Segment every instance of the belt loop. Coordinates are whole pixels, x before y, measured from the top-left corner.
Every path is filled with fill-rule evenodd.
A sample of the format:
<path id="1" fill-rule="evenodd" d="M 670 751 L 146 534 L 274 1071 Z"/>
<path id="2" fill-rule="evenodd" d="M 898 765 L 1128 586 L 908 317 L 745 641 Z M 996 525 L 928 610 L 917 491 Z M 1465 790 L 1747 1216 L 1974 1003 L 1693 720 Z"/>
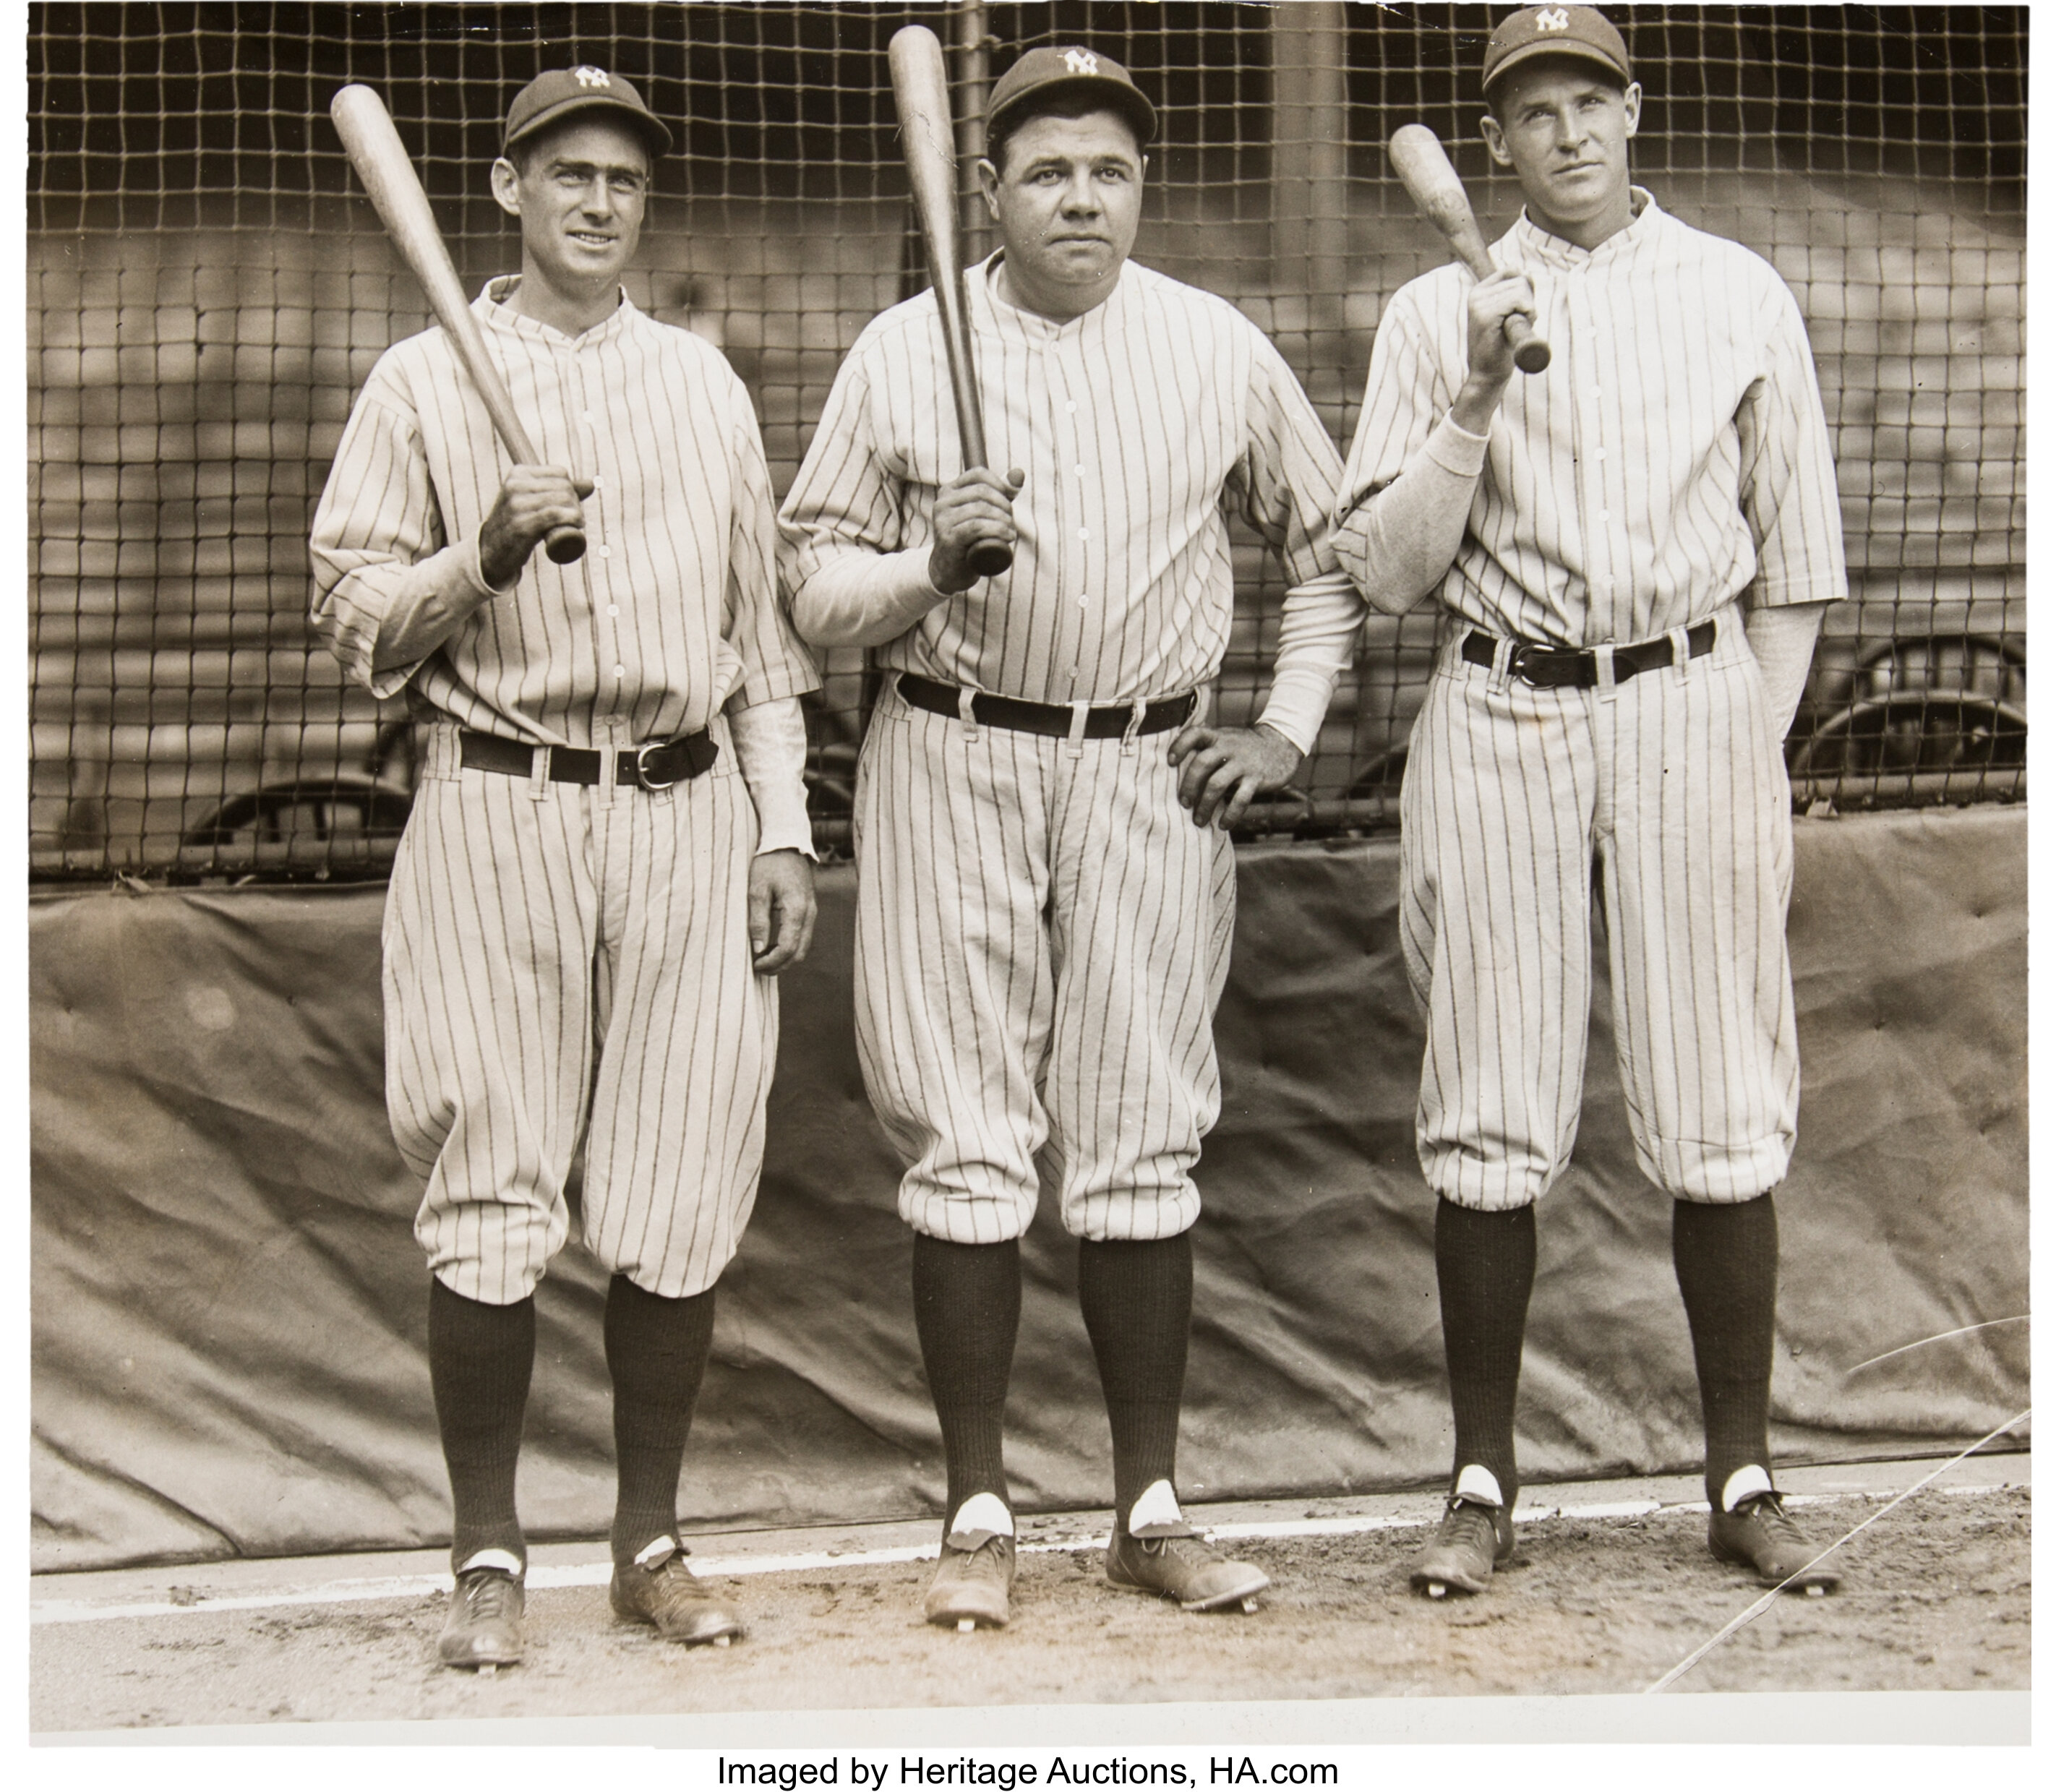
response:
<path id="1" fill-rule="evenodd" d="M 1489 672 L 1488 692 L 1495 694 L 1504 692 L 1508 689 L 1511 674 L 1511 663 L 1516 644 L 1513 639 L 1510 636 L 1498 638 L 1495 642 L 1493 661 Z"/>
<path id="2" fill-rule="evenodd" d="M 552 749 L 548 746 L 539 746 L 532 749 L 532 768 L 529 780 L 528 795 L 532 801 L 542 801 L 547 793 Z"/>
<path id="3" fill-rule="evenodd" d="M 979 728 L 975 710 L 975 690 L 971 686 L 959 686 L 958 708 L 963 738 L 969 742 L 975 742 L 979 738 Z"/>
<path id="4" fill-rule="evenodd" d="M 1066 740 L 1066 750 L 1068 757 L 1076 759 L 1082 757 L 1084 739 L 1092 706 L 1089 700 L 1070 703 L 1071 721 Z"/>
<path id="5" fill-rule="evenodd" d="M 1133 702 L 1130 719 L 1121 737 L 1121 754 L 1123 757 L 1133 757 L 1136 749 L 1135 744 L 1145 720 L 1149 704 L 1146 696 L 1138 695 Z"/>
<path id="6" fill-rule="evenodd" d="M 1591 649 L 1595 665 L 1596 686 L 1602 702 L 1611 702 L 1615 698 L 1617 681 L 1614 660 L 1615 648 L 1611 643 L 1601 643 Z"/>
<path id="7" fill-rule="evenodd" d="M 1678 682 L 1682 682 L 1688 678 L 1690 653 L 1688 628 L 1681 626 L 1668 631 L 1668 636 L 1672 646 L 1673 663 Z"/>

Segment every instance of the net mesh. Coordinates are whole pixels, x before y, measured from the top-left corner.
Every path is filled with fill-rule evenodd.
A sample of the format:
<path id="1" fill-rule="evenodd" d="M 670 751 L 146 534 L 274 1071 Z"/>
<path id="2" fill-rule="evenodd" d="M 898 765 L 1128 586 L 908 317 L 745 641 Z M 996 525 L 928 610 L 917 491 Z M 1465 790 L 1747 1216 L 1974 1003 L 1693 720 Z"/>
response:
<path id="1" fill-rule="evenodd" d="M 1421 121 L 1448 141 L 1490 235 L 1518 208 L 1477 139 L 1477 62 L 1497 8 L 1051 2 L 968 6 L 312 6 L 42 4 L 30 14 L 27 275 L 32 876 L 334 874 L 382 870 L 409 806 L 413 744 L 401 709 L 348 686 L 307 627 L 306 527 L 354 394 L 382 349 L 429 320 L 340 152 L 326 105 L 346 81 L 377 87 L 414 156 L 469 287 L 513 264 L 519 248 L 483 182 L 507 99 L 541 69 L 589 61 L 629 76 L 682 136 L 660 176 L 631 291 L 638 303 L 722 345 L 753 392 L 779 493 L 789 486 L 842 354 L 872 314 L 924 284 L 895 140 L 886 43 L 910 19 L 938 29 L 966 93 L 1030 44 L 1084 40 L 1127 64 L 1161 113 L 1137 257 L 1230 299 L 1271 335 L 1346 448 L 1382 303 L 1400 283 L 1446 259 L 1390 174 L 1382 145 L 1398 123 Z M 1791 285 L 1808 319 L 1836 447 L 1854 601 L 1833 609 L 1788 753 L 1802 806 L 2011 799 L 2024 794 L 2025 481 L 2022 446 L 2026 8 L 1615 8 L 1647 91 L 1636 173 L 1674 212 L 1765 253 Z M 1427 607 L 1367 624 L 1296 796 L 1263 808 L 1259 829 L 1323 833 L 1386 825 L 1435 631 Z M 837 653 L 813 714 L 813 803 L 825 841 L 844 841 L 867 687 L 860 658 Z M 1218 691 L 1224 720 L 1254 715 L 1275 641 L 1282 584 L 1260 543 L 1236 536 L 1237 624 Z"/>

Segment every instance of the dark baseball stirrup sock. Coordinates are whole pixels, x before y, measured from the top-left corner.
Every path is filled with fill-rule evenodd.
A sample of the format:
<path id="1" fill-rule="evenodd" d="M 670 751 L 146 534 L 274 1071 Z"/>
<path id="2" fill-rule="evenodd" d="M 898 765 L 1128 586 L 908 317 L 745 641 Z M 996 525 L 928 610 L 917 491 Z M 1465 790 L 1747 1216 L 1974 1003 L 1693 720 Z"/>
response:
<path id="1" fill-rule="evenodd" d="M 1774 1344 L 1779 1236 L 1773 1197 L 1769 1193 L 1737 1204 L 1674 1201 L 1672 1240 L 1674 1262 L 1690 1325 L 1697 1367 L 1706 1440 L 1706 1482 L 1710 1501 L 1718 1506 L 1726 1481 L 1737 1469 L 1755 1463 L 1769 1470 L 1768 1413 Z"/>
<path id="2" fill-rule="evenodd" d="M 615 1562 L 624 1566 L 655 1540 L 677 1533 L 676 1497 L 682 1458 L 710 1350 L 716 1299 L 715 1288 L 682 1298 L 667 1298 L 647 1292 L 618 1273 L 609 1284 L 603 1323 L 605 1356 L 613 1387 L 613 1419 L 617 1458 L 617 1500 L 610 1542 Z"/>
<path id="3" fill-rule="evenodd" d="M 1080 1305 L 1096 1356 L 1112 1433 L 1117 1529 L 1125 1529 L 1135 1501 L 1159 1479 L 1175 1484 L 1175 1462 L 1192 1307 L 1192 1260 L 1189 1232 L 1160 1240 L 1079 1240 Z"/>
<path id="4" fill-rule="evenodd" d="M 515 1511 L 516 1473 L 535 1355 L 536 1323 L 533 1296 L 504 1306 L 472 1300 L 432 1278 L 429 1309 L 429 1356 L 432 1388 L 453 1503 L 453 1570 L 484 1549 L 504 1549 L 525 1562 L 525 1544 Z"/>
<path id="5" fill-rule="evenodd" d="M 1004 1410 L 1018 1325 L 1022 1287 L 1018 1240 L 987 1244 L 958 1244 L 917 1232 L 913 1240 L 912 1286 L 915 1316 L 924 1366 L 941 1429 L 947 1473 L 946 1528 L 966 1501 L 979 1493 L 992 1493 L 1011 1507 L 1002 1461 Z"/>
<path id="6" fill-rule="evenodd" d="M 1514 1416 L 1525 1323 L 1536 1262 L 1533 1205 L 1500 1212 L 1477 1211 L 1441 1198 L 1436 1219 L 1435 1256 L 1445 1352 L 1456 1434 L 1455 1470 L 1475 1462 L 1492 1471 L 1509 1507 L 1519 1486 L 1514 1449 Z"/>

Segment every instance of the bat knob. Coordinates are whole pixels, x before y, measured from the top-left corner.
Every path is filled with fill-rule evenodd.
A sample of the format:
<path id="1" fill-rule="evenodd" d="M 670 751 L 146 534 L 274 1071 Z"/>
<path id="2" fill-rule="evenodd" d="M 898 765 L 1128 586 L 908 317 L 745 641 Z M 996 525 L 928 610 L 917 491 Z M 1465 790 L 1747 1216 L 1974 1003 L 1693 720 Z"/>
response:
<path id="1" fill-rule="evenodd" d="M 585 555 L 587 543 L 583 532 L 574 525 L 566 524 L 552 529 L 545 539 L 544 549 L 547 557 L 553 564 L 563 565 L 575 563 Z"/>
<path id="2" fill-rule="evenodd" d="M 1551 364 L 1552 351 L 1549 344 L 1541 338 L 1531 337 L 1516 350 L 1514 358 L 1516 366 L 1523 374 L 1533 374 L 1543 371 Z"/>
<path id="3" fill-rule="evenodd" d="M 970 568 L 979 577 L 990 577 L 1006 572 L 1010 568 L 1013 559 L 1012 548 L 999 542 L 984 542 L 972 548 L 967 557 Z"/>

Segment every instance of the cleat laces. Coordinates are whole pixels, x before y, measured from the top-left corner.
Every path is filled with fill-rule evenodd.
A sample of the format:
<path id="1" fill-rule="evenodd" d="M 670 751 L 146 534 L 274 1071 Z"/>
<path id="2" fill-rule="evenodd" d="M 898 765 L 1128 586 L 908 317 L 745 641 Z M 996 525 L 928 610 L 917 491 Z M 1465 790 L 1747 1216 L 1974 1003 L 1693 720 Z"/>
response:
<path id="1" fill-rule="evenodd" d="M 457 1590 L 460 1607 L 468 1624 L 478 1626 L 503 1621 L 509 1617 L 516 1584 L 512 1577 L 499 1569 L 482 1568 L 469 1571 L 459 1578 Z"/>
<path id="2" fill-rule="evenodd" d="M 1797 1525 L 1785 1511 L 1780 1494 L 1769 1490 L 1744 1499 L 1734 1509 L 1733 1517 L 1755 1521 L 1774 1544 L 1793 1552 L 1794 1567 L 1808 1561 L 1814 1553 Z"/>
<path id="3" fill-rule="evenodd" d="M 1499 1540 L 1493 1509 L 1465 1498 L 1450 1499 L 1441 1525 L 1438 1541 L 1445 1544 L 1453 1544 L 1481 1552 L 1489 1561 L 1495 1557 Z"/>

